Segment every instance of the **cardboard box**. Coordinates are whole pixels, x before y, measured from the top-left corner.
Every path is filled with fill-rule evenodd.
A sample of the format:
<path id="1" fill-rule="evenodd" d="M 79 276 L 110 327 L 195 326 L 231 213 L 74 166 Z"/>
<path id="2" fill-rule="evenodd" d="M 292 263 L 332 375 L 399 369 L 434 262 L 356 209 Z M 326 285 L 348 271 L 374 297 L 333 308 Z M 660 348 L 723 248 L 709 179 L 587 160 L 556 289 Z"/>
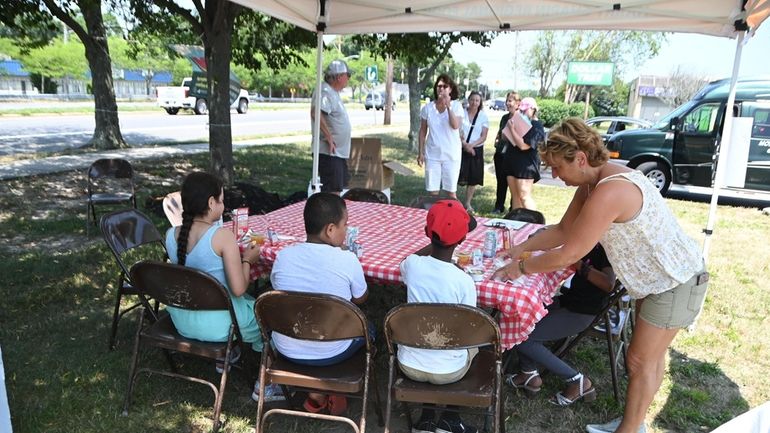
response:
<path id="1" fill-rule="evenodd" d="M 397 161 L 383 161 L 381 153 L 381 140 L 377 138 L 362 137 L 351 139 L 351 151 L 348 166 L 351 177 L 349 184 L 349 188 L 364 188 L 376 190 L 384 190 L 393 186 L 396 173 L 403 175 L 412 175 L 415 173 L 410 169 Z"/>

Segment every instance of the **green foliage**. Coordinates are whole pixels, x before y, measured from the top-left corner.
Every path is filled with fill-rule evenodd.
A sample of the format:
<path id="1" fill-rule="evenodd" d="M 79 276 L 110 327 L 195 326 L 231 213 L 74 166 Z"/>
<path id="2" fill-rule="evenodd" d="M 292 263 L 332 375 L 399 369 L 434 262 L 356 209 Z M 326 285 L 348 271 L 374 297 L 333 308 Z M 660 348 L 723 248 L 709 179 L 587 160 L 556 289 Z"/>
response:
<path id="1" fill-rule="evenodd" d="M 316 44 L 315 34 L 275 18 L 250 10 L 245 10 L 238 15 L 235 21 L 232 42 L 232 57 L 235 62 L 252 70 L 258 71 L 266 67 L 273 69 L 282 69 L 292 65 L 308 66 L 302 53 Z"/>
<path id="2" fill-rule="evenodd" d="M 83 45 L 80 40 L 76 38 L 72 38 L 65 44 L 62 39 L 58 38 L 43 47 L 32 49 L 25 54 L 21 54 L 19 59 L 23 64 L 26 71 L 37 74 L 50 78 L 63 78 L 67 76 L 80 79 L 85 78 L 88 70 L 88 65 L 85 56 L 85 50 Z"/>
<path id="3" fill-rule="evenodd" d="M 583 117 L 585 110 L 585 102 L 575 102 L 567 105 L 568 113 L 569 117 Z M 589 106 L 588 114 L 588 118 L 593 117 L 595 112 L 592 106 Z"/>
<path id="4" fill-rule="evenodd" d="M 539 111 L 539 117 L 545 127 L 550 127 L 567 117 L 569 117 L 569 107 L 561 101 L 552 99 L 544 99 L 538 101 Z"/>

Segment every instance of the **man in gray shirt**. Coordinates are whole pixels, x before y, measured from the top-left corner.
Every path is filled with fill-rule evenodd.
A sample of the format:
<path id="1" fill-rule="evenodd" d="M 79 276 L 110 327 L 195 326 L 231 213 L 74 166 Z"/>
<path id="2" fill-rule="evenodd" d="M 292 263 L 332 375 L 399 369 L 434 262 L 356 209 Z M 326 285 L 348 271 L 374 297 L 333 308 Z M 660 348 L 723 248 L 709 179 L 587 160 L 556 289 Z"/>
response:
<path id="1" fill-rule="evenodd" d="M 321 110 L 319 146 L 319 174 L 322 185 L 321 191 L 339 194 L 348 184 L 350 177 L 346 160 L 350 157 L 351 137 L 351 124 L 339 93 L 348 83 L 350 72 L 345 62 L 341 60 L 334 60 L 327 67 L 321 89 L 320 112 Z M 311 106 L 311 122 L 314 117 L 314 106 Z M 315 92 L 312 99 L 315 104 Z"/>

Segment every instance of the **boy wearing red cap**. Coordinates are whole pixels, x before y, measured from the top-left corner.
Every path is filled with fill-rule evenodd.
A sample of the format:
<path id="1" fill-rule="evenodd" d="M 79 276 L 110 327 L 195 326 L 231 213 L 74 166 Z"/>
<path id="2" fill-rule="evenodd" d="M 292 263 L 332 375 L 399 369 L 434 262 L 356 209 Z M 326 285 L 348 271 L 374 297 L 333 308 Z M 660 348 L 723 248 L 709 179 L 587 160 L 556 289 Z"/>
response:
<path id="1" fill-rule="evenodd" d="M 451 262 L 453 251 L 465 238 L 468 232 L 476 227 L 476 222 L 466 211 L 460 202 L 455 200 L 442 200 L 436 202 L 430 209 L 427 215 L 425 233 L 431 240 L 431 250 L 428 256 L 411 255 L 402 262 L 400 267 L 402 276 L 407 287 L 407 303 L 444 303 L 476 306 L 476 287 L 471 277 Z M 478 349 L 460 350 L 439 350 L 423 349 L 401 346 L 397 349 L 399 366 L 403 373 L 412 380 L 440 385 L 456 382 L 466 374 L 474 357 L 478 353 Z M 434 409 L 424 409 L 419 420 L 412 429 L 412 433 L 475 433 L 477 428 L 463 424 L 457 412 L 446 410 L 436 424 Z"/>

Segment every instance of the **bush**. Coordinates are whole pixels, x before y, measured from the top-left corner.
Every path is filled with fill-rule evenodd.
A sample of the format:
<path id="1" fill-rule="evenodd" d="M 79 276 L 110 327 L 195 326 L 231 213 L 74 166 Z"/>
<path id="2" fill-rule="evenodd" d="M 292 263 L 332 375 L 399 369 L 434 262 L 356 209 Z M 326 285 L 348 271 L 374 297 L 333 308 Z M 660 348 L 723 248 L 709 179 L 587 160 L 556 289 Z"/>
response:
<path id="1" fill-rule="evenodd" d="M 539 109 L 539 116 L 545 127 L 550 127 L 569 116 L 569 111 L 567 105 L 561 101 L 550 99 L 546 99 L 538 101 Z"/>
<path id="2" fill-rule="evenodd" d="M 545 99 L 538 102 L 540 108 L 539 117 L 543 122 L 545 127 L 549 128 L 568 117 L 583 117 L 584 109 L 584 102 L 576 102 L 568 105 L 559 100 L 551 99 Z M 593 117 L 595 112 L 593 107 L 589 107 L 589 117 Z"/>
<path id="3" fill-rule="evenodd" d="M 568 110 L 570 117 L 578 117 L 582 118 L 584 113 L 585 107 L 585 102 L 575 102 L 568 105 Z M 588 118 L 595 117 L 595 112 L 593 106 L 589 106 L 588 114 Z"/>

